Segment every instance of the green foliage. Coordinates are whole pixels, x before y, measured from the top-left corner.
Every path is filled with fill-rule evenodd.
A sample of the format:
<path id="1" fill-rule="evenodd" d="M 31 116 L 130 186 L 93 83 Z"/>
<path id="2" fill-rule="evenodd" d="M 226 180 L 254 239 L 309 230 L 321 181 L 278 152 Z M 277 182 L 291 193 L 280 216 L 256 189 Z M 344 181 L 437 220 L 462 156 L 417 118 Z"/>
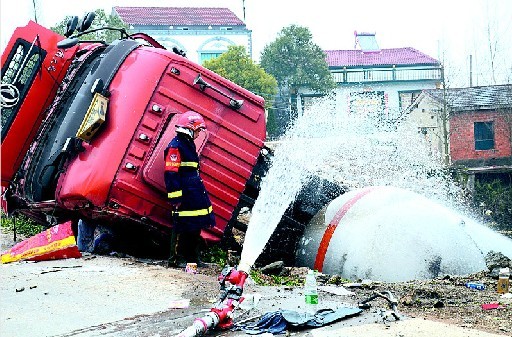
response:
<path id="1" fill-rule="evenodd" d="M 492 219 L 496 228 L 500 230 L 512 230 L 512 185 L 506 184 L 500 180 L 497 179 L 490 182 L 485 182 L 475 181 L 475 185 L 474 200 L 477 206 L 481 208 L 482 212 Z"/>
<path id="2" fill-rule="evenodd" d="M 340 285 L 344 285 L 342 284 L 347 283 L 352 282 L 348 279 L 344 278 L 343 277 L 339 275 L 335 275 L 328 280 L 327 284 L 331 284 L 339 286 Z"/>
<path id="3" fill-rule="evenodd" d="M 304 285 L 304 278 L 295 276 L 266 275 L 255 269 L 252 269 L 249 273 L 251 278 L 257 285 L 270 286 L 289 286 L 300 287 Z"/>
<path id="4" fill-rule="evenodd" d="M 267 115 L 267 121 L 266 126 L 267 132 L 269 136 L 277 134 L 279 132 L 279 128 L 276 115 L 276 109 L 272 108 L 268 110 Z"/>
<path id="5" fill-rule="evenodd" d="M 44 226 L 41 225 L 33 221 L 22 215 L 7 216 L 2 210 L 1 215 L 1 227 L 7 231 L 12 233 L 16 228 L 16 233 L 26 237 L 29 237 L 37 234 L 45 230 Z"/>
<path id="6" fill-rule="evenodd" d="M 263 68 L 253 62 L 247 53 L 245 47 L 241 46 L 229 46 L 227 51 L 216 58 L 204 62 L 204 66 L 209 69 L 244 88 L 258 95 L 262 96 L 265 100 L 265 108 L 270 107 L 277 91 L 277 82 L 272 75 L 265 72 Z"/>
<path id="7" fill-rule="evenodd" d="M 336 87 L 329 70 L 326 60 L 326 56 L 322 49 L 312 41 L 312 35 L 307 27 L 292 25 L 282 29 L 277 39 L 265 47 L 261 55 L 261 59 L 260 63 L 263 68 L 267 72 L 274 76 L 280 86 L 288 89 L 292 94 L 296 93 L 299 88 L 308 88 L 318 93 L 326 94 Z"/>
<path id="8" fill-rule="evenodd" d="M 258 285 L 264 285 L 265 283 L 265 282 L 262 277 L 263 275 L 260 271 L 253 269 L 251 269 L 249 273 L 250 276 L 253 281 Z"/>
<path id="9" fill-rule="evenodd" d="M 120 28 L 124 28 L 128 33 L 129 26 L 123 23 L 120 18 L 116 15 L 107 15 L 103 9 L 97 9 L 95 12 L 96 16 L 91 26 L 88 30 L 104 27 Z M 80 40 L 86 40 L 103 41 L 109 43 L 121 37 L 119 31 L 106 30 L 103 30 L 87 34 L 80 37 Z M 67 23 L 72 16 L 68 16 L 60 22 L 55 26 L 50 29 L 64 36 L 67 27 Z M 77 35 L 78 31 L 73 34 L 73 35 Z M 80 24 L 81 17 L 79 21 Z"/>
<path id="10" fill-rule="evenodd" d="M 213 245 L 209 247 L 204 251 L 202 253 L 201 259 L 205 262 L 210 263 L 214 263 L 222 267 L 226 265 L 227 261 L 227 252 L 222 249 L 217 245 Z"/>

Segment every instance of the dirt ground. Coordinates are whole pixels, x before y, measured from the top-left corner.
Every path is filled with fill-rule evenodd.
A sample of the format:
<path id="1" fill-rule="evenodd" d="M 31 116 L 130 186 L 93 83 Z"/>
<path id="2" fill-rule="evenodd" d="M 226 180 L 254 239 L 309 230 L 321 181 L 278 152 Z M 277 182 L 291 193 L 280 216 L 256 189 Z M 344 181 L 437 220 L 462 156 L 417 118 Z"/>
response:
<path id="1" fill-rule="evenodd" d="M 0 265 L 0 335 L 5 336 L 173 336 L 187 326 L 206 308 L 211 307 L 218 292 L 217 277 L 221 268 L 214 265 L 199 269 L 199 274 L 187 274 L 182 270 L 165 268 L 162 261 L 86 255 L 80 259 L 53 261 L 36 263 L 24 262 L 16 264 Z M 435 322 L 449 325 L 448 330 L 463 329 L 460 336 L 487 336 L 484 332 L 500 336 L 512 336 L 512 299 L 503 298 L 496 291 L 497 280 L 483 273 L 462 277 L 442 277 L 432 280 L 395 283 L 367 282 L 340 285 L 336 277 L 321 274 L 318 278 L 320 288 L 319 295 L 321 304 L 343 303 L 354 306 L 378 292 L 390 291 L 398 301 L 398 313 L 402 319 L 418 319 L 422 322 L 430 322 L 426 330 L 433 329 Z M 262 287 L 248 281 L 244 294 L 259 293 L 265 298 L 259 309 L 237 317 L 239 321 L 252 315 L 281 308 L 301 311 L 303 307 L 301 288 L 288 286 Z M 382 297 L 369 302 L 371 306 L 366 315 L 350 322 L 347 327 L 339 324 L 329 329 L 351 328 L 354 324 L 377 323 L 384 337 L 383 322 L 380 315 L 390 308 Z M 3 233 L 0 238 L 2 252 L 13 245 L 12 235 Z M 188 309 L 172 309 L 173 302 L 184 299 L 191 301 Z M 485 290 L 468 289 L 464 284 L 468 282 L 478 282 L 487 285 Z M 392 326 L 386 326 L 389 336 L 416 336 L 393 330 Z M 483 310 L 482 304 L 501 303 L 497 309 Z M 304 270 L 296 267 L 293 271 L 299 278 L 303 276 Z M 352 294 L 339 295 L 339 291 L 347 290 Z M 306 336 L 322 336 L 319 331 Z M 370 336 L 376 332 L 369 332 L 358 336 Z M 242 336 L 232 334 L 224 336 Z M 419 329 L 419 324 L 412 329 Z"/>
<path id="2" fill-rule="evenodd" d="M 497 281 L 482 273 L 463 277 L 453 277 L 447 276 L 431 280 L 394 283 L 380 283 L 370 284 L 355 290 L 358 302 L 372 295 L 375 291 L 380 292 L 389 291 L 398 299 L 398 309 L 401 314 L 410 317 L 417 317 L 480 330 L 508 336 L 512 336 L 512 298 L 502 298 L 502 295 L 497 293 L 496 288 Z M 486 290 L 469 289 L 464 285 L 468 282 L 476 282 L 486 284 Z M 500 305 L 497 309 L 483 310 L 482 304 L 499 303 Z M 375 304 L 386 305 L 385 300 L 379 298 Z"/>
<path id="3" fill-rule="evenodd" d="M 357 283 L 340 283 L 339 277 L 330 275 L 319 275 L 317 280 L 321 286 L 319 297 L 329 300 L 333 300 L 335 296 L 327 290 L 332 288 L 336 292 L 342 289 L 354 293 L 345 297 L 353 303 L 362 303 L 377 293 L 387 295 L 391 293 L 398 303 L 397 309 L 400 314 L 409 318 L 421 318 L 506 336 L 512 336 L 512 294 L 505 295 L 497 293 L 497 278 L 490 277 L 486 271 L 476 274 L 464 276 L 445 276 L 430 280 L 418 280 L 403 282 L 390 283 L 374 281 L 366 281 Z M 381 297 L 369 302 L 372 308 L 391 310 L 389 302 Z M 485 284 L 485 290 L 470 289 L 465 285 L 469 282 Z M 484 310 L 481 304 L 499 304 L 497 308 Z M 306 271 L 300 271 L 301 268 L 292 268 L 297 275 L 304 275 Z"/>

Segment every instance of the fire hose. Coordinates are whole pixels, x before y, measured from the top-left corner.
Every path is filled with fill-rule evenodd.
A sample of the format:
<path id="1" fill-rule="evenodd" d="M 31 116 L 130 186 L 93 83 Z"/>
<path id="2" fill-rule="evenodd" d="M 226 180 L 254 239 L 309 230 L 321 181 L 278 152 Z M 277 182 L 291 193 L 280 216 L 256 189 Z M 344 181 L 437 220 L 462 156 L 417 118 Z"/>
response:
<path id="1" fill-rule="evenodd" d="M 222 271 L 218 278 L 220 285 L 220 292 L 219 297 L 215 305 L 202 317 L 194 319 L 193 324 L 178 334 L 176 337 L 191 337 L 200 336 L 215 328 L 223 329 L 227 329 L 233 326 L 233 312 L 244 299 L 242 296 L 243 291 L 243 287 L 248 276 L 248 272 L 241 269 L 240 270 L 227 266 Z M 249 270 L 248 266 L 246 269 Z"/>

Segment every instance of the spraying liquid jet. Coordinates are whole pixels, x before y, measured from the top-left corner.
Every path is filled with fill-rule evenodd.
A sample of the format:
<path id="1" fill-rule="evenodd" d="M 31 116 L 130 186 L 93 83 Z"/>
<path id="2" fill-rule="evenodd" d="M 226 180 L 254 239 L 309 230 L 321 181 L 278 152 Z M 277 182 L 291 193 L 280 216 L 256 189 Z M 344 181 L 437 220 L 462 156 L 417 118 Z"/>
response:
<path id="1" fill-rule="evenodd" d="M 233 313 L 239 305 L 244 300 L 243 293 L 243 288 L 249 273 L 250 265 L 240 265 L 238 269 L 228 266 L 224 268 L 218 278 L 220 285 L 220 292 L 218 300 L 215 305 L 211 308 L 209 312 L 202 317 L 195 319 L 192 325 L 181 332 L 175 337 L 191 337 L 200 336 L 211 330 L 216 328 L 223 329 L 227 329 L 233 327 Z"/>
<path id="2" fill-rule="evenodd" d="M 247 274 L 259 256 L 289 206 L 302 188 L 315 176 L 334 182 L 342 182 L 357 195 L 361 186 L 394 186 L 408 189 L 420 196 L 427 196 L 431 200 L 449 201 L 449 196 L 458 194 L 459 189 L 445 172 L 441 163 L 433 157 L 430 144 L 418 134 L 416 127 L 405 124 L 390 128 L 381 127 L 370 117 L 378 114 L 373 105 L 367 107 L 368 115 L 352 114 L 335 110 L 335 99 L 327 99 L 316 102 L 296 119 L 276 146 L 270 167 L 263 179 L 258 197 L 252 209 L 252 216 L 246 233 L 238 272 Z M 445 272 L 453 266 L 458 272 L 482 269 L 482 253 L 492 248 L 486 242 L 499 242 L 502 247 L 512 247 L 509 240 L 500 237 L 469 220 L 462 223 L 461 218 L 441 207 L 437 214 L 424 205 L 420 207 L 423 218 L 416 213 L 418 204 L 413 207 L 406 203 L 411 196 L 399 191 L 379 188 L 347 205 L 351 210 L 332 231 L 329 241 L 325 240 L 321 256 L 317 258 L 320 244 L 330 221 L 348 199 L 331 202 L 329 218 L 319 213 L 317 226 L 310 225 L 304 234 L 297 253 L 297 259 L 301 265 L 315 268 L 315 263 L 326 273 L 338 273 L 347 272 L 352 276 L 381 278 L 381 272 L 374 267 L 387 267 L 392 271 L 387 274 L 389 279 L 404 279 L 430 277 L 424 271 L 433 274 Z M 450 233 L 456 238 L 463 236 L 461 242 L 472 242 L 467 233 L 473 233 L 473 238 L 489 238 L 485 241 L 478 239 L 479 247 L 468 246 L 464 261 L 469 261 L 467 266 L 460 267 L 461 262 L 442 258 L 445 251 L 454 252 L 461 244 L 447 235 L 446 228 L 437 232 L 426 226 L 418 230 L 418 223 L 426 217 L 434 215 L 443 221 L 443 213 L 450 219 Z M 231 320 L 230 315 L 242 299 L 235 301 L 225 299 L 214 306 L 205 318 L 199 319 L 179 336 L 196 336 Z M 406 233 L 418 240 L 422 240 L 423 233 L 429 233 L 431 240 L 436 243 L 449 241 L 453 245 L 443 246 L 443 251 L 432 254 L 429 245 L 414 245 L 414 240 L 409 241 L 412 253 L 404 254 L 400 241 Z M 353 221 L 369 216 L 372 221 L 362 221 L 350 226 L 344 226 L 344 222 L 352 216 Z M 393 224 L 406 216 L 411 220 L 405 224 L 401 223 L 383 230 L 378 225 Z M 418 261 L 418 246 L 424 250 L 432 259 Z M 363 244 L 357 239 L 366 238 L 369 233 L 377 240 L 372 244 Z M 236 272 L 226 278 L 232 285 L 241 281 Z M 398 261 L 405 261 L 411 268 L 405 276 Z M 405 202 L 399 208 L 388 202 L 398 199 Z M 368 267 L 374 258 L 380 262 Z M 355 194 L 347 194 L 344 198 L 351 199 Z M 416 268 L 421 263 L 420 277 Z M 407 257 L 413 257 L 412 264 L 407 261 Z M 380 251 L 387 254 L 383 261 Z M 432 221 L 437 226 L 442 222 Z M 353 234 L 350 230 L 359 231 Z"/>

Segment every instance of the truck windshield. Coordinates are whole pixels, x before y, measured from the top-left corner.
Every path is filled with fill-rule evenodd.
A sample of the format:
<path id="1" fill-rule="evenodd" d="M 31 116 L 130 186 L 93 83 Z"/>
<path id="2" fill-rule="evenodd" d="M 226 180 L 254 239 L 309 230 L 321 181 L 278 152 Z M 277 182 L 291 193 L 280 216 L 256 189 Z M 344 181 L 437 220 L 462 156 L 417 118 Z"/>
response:
<path id="1" fill-rule="evenodd" d="M 1 106 L 2 110 L 1 119 L 1 136 L 3 141 L 9 129 L 9 128 L 19 109 L 40 68 L 46 52 L 37 45 L 37 36 L 32 43 L 22 39 L 18 39 L 14 47 L 10 52 L 6 64 L 2 67 L 1 90 Z"/>

